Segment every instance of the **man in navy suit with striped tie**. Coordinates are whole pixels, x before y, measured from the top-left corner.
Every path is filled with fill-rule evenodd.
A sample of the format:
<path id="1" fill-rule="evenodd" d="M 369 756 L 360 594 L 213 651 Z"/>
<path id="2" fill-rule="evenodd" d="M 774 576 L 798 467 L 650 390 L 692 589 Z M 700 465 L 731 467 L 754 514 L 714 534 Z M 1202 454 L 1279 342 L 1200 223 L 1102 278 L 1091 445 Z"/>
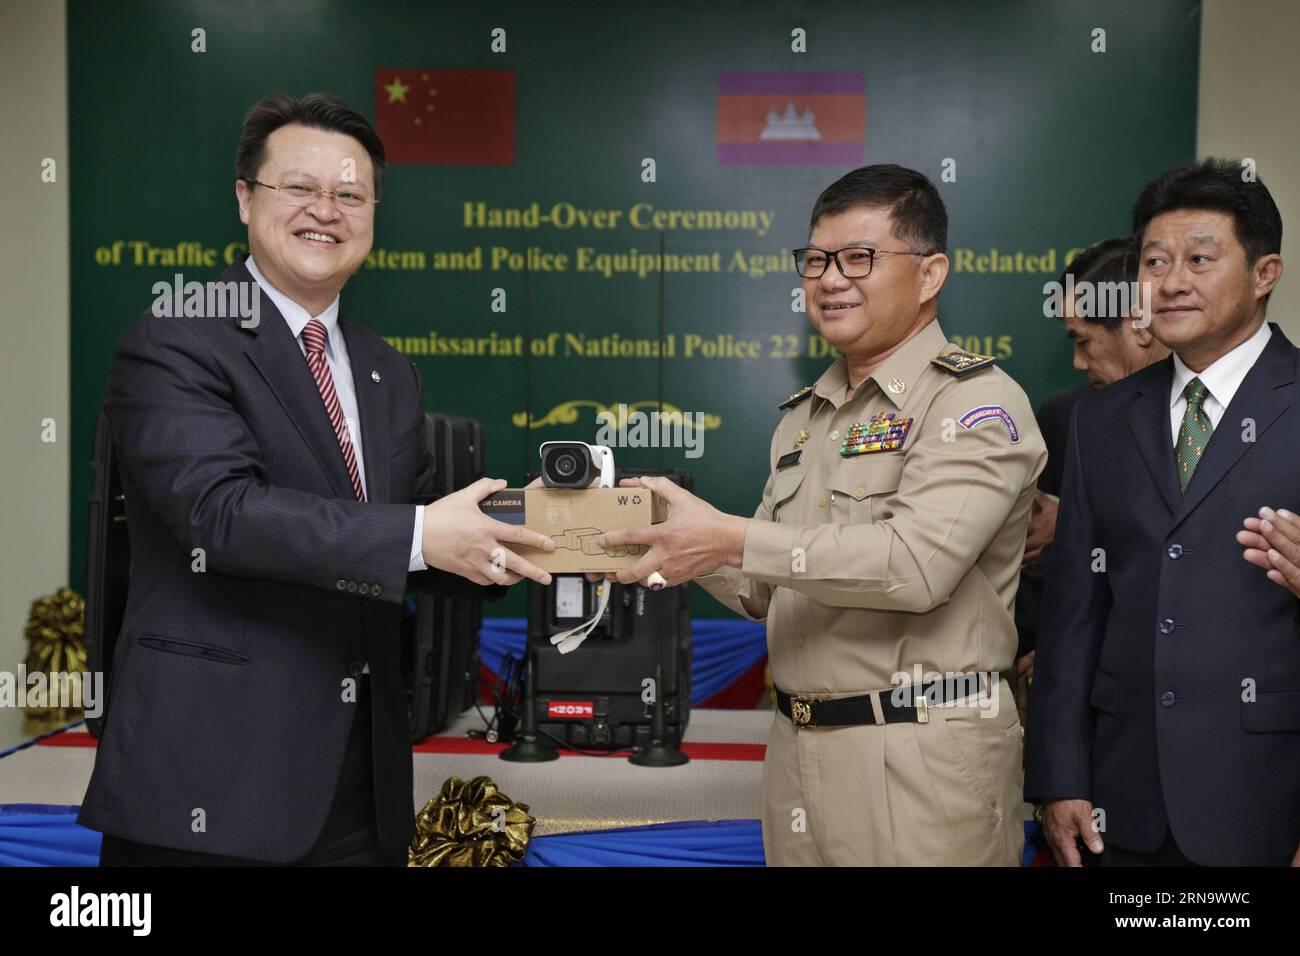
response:
<path id="1" fill-rule="evenodd" d="M 421 384 L 415 364 L 340 312 L 340 290 L 369 253 L 385 167 L 384 147 L 369 122 L 332 95 L 268 96 L 246 114 L 236 160 L 236 192 L 251 251 L 222 275 L 220 282 L 243 284 L 253 316 L 187 316 L 180 306 L 147 312 L 121 336 L 114 354 L 105 407 L 117 452 L 126 501 L 132 558 L 128 603 L 114 658 L 110 704 L 79 823 L 103 832 L 103 865 L 234 865 L 252 863 L 403 865 L 414 828 L 412 761 L 399 660 L 400 603 L 405 590 L 465 591 L 551 577 L 508 549 L 507 544 L 553 547 L 544 536 L 485 517 L 477 503 L 506 482 L 489 478 L 428 504 L 433 483 L 425 452 Z"/>

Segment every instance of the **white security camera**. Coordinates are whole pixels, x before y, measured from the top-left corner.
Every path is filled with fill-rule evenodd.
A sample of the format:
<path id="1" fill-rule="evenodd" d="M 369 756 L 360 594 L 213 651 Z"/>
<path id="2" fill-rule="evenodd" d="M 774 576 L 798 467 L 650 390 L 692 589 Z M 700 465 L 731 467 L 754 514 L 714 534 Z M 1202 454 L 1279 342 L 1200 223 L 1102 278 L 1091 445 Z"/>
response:
<path id="1" fill-rule="evenodd" d="M 571 489 L 593 487 L 610 488 L 615 486 L 615 468 L 612 450 L 607 446 L 571 441 L 548 441 L 540 445 L 541 469 L 544 484 L 549 487 Z"/>

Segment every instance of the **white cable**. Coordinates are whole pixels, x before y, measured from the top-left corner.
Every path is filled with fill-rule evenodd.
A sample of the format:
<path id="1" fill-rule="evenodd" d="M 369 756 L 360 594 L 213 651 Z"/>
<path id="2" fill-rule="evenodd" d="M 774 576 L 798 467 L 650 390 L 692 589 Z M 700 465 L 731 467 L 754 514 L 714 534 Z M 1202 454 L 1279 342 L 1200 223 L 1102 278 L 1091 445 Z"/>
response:
<path id="1" fill-rule="evenodd" d="M 598 587 L 600 595 L 597 608 L 593 617 L 578 626 L 559 633 L 550 638 L 552 644 L 557 646 L 558 651 L 562 654 L 566 654 L 578 648 L 597 625 L 605 612 L 612 589 L 609 582 L 603 580 Z"/>

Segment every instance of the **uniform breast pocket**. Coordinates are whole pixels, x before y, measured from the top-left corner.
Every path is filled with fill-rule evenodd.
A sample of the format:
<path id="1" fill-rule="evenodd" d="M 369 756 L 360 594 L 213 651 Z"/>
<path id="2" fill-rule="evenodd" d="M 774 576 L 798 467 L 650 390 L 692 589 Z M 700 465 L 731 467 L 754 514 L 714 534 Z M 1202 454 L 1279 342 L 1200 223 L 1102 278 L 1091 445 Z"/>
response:
<path id="1" fill-rule="evenodd" d="M 885 504 L 887 498 L 899 488 L 904 463 L 902 454 L 875 457 L 866 455 L 842 459 L 833 469 L 829 483 L 832 511 L 838 523 L 865 523 L 882 520 L 892 516 Z"/>
<path id="2" fill-rule="evenodd" d="M 796 471 L 778 472 L 774 478 L 773 491 L 773 522 L 780 522 L 782 510 L 788 506 L 795 497 L 806 473 L 806 469 Z"/>

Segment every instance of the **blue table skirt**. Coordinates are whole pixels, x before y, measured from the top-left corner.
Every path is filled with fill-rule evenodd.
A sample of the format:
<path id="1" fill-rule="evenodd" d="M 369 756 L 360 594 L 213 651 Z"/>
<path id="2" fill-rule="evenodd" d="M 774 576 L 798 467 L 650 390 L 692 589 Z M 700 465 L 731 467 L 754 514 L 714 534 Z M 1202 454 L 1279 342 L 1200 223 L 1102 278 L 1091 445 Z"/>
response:
<path id="1" fill-rule="evenodd" d="M 764 866 L 764 858 L 760 823 L 756 819 L 675 823 L 534 837 L 523 861 L 529 866 L 610 866 L 633 867 L 674 866 Z M 0 805 L 0 866 L 98 866 L 101 834 L 76 824 L 77 807 L 24 804 Z M 1022 865 L 1030 862 L 1036 851 L 1029 841 L 1038 824 L 1026 823 L 1026 848 Z"/>

